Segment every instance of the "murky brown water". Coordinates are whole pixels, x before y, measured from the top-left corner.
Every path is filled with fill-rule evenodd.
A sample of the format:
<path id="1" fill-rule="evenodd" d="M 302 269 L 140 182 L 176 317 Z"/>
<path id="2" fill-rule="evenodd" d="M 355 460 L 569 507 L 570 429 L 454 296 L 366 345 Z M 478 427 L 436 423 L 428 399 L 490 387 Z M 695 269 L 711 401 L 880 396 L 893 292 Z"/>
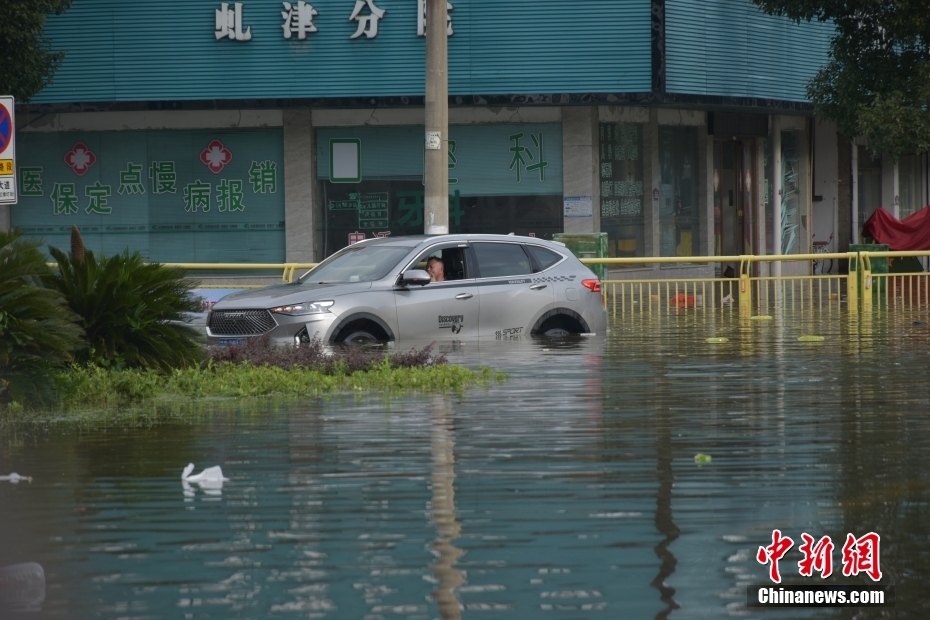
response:
<path id="1" fill-rule="evenodd" d="M 740 320 L 734 312 L 715 316 L 690 312 L 664 317 L 633 316 L 616 322 L 607 338 L 559 344 L 528 341 L 471 343 L 449 348 L 450 360 L 508 370 L 512 380 L 492 388 L 450 396 L 329 398 L 288 407 L 223 410 L 198 423 L 139 430 L 23 427 L 0 438 L 0 472 L 33 476 L 33 483 L 0 482 L 0 567 L 35 561 L 45 571 L 45 598 L 33 597 L 34 617 L 65 618 L 561 618 L 930 617 L 930 312 L 916 312 L 852 319 L 841 313 L 792 313 L 769 320 Z M 777 528 L 798 542 L 780 564 L 787 581 L 817 583 L 797 576 L 799 535 L 832 536 L 836 572 L 846 534 L 880 533 L 883 580 L 897 586 L 895 610 L 745 610 L 745 586 L 767 581 L 767 570 L 754 556 Z M 220 489 L 184 488 L 179 477 L 186 463 L 221 465 L 229 480 Z M 29 605 L 26 578 L 7 589 L 0 616 L 16 615 L 10 607 Z M 811 334 L 825 337 L 822 342 L 798 342 Z M 712 456 L 710 463 L 695 463 L 697 453 Z"/>

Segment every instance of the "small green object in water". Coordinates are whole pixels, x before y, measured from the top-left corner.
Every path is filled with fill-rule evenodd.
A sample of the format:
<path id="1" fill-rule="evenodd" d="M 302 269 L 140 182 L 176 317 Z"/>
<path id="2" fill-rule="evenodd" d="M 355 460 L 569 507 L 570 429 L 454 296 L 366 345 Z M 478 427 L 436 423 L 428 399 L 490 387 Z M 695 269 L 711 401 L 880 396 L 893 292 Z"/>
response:
<path id="1" fill-rule="evenodd" d="M 774 318 L 770 315 L 758 315 L 756 316 L 751 316 L 750 319 L 753 320 L 771 320 Z"/>
<path id="2" fill-rule="evenodd" d="M 710 337 L 712 338 L 707 338 L 705 342 L 714 344 L 715 343 L 724 343 L 728 342 L 728 338 L 722 337 Z"/>
<path id="3" fill-rule="evenodd" d="M 694 459 L 696 463 L 708 463 L 712 462 L 712 456 L 707 454 L 700 453 L 695 455 Z"/>
<path id="4" fill-rule="evenodd" d="M 824 336 L 807 335 L 805 336 L 798 337 L 798 341 L 803 342 L 821 342 L 825 340 Z"/>

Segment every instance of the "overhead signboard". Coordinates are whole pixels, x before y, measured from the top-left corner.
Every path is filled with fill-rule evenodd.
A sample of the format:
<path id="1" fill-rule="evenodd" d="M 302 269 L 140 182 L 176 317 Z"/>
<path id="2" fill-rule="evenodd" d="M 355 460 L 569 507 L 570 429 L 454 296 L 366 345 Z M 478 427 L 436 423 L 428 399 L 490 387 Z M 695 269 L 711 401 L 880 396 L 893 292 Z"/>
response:
<path id="1" fill-rule="evenodd" d="M 16 204 L 17 198 L 16 180 L 14 105 L 14 98 L 10 96 L 0 96 L 0 204 Z"/>

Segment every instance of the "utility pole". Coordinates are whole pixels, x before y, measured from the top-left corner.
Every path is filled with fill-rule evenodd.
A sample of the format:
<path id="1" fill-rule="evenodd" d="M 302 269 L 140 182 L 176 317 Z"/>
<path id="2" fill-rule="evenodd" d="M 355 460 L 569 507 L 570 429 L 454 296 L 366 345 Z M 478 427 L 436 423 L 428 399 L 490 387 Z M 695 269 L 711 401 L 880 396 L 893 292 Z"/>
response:
<path id="1" fill-rule="evenodd" d="M 425 186 L 424 215 L 424 234 L 448 234 L 448 82 L 447 65 L 447 0 L 426 0 L 426 45 L 425 146 L 424 168 Z"/>

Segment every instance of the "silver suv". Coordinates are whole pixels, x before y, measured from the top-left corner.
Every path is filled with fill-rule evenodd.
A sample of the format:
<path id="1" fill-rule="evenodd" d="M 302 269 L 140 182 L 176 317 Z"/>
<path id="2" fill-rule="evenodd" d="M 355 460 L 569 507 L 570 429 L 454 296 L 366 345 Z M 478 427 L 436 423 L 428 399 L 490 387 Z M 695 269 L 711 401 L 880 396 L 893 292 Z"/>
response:
<path id="1" fill-rule="evenodd" d="M 207 320 L 207 334 L 212 343 L 230 343 L 267 333 L 276 344 L 297 344 L 317 338 L 330 343 L 388 342 L 403 339 L 483 338 L 508 339 L 531 335 L 557 335 L 606 332 L 606 317 L 598 278 L 561 244 L 528 237 L 493 235 L 446 235 L 369 239 L 339 251 L 299 278 L 296 282 L 231 294 L 216 302 Z"/>

